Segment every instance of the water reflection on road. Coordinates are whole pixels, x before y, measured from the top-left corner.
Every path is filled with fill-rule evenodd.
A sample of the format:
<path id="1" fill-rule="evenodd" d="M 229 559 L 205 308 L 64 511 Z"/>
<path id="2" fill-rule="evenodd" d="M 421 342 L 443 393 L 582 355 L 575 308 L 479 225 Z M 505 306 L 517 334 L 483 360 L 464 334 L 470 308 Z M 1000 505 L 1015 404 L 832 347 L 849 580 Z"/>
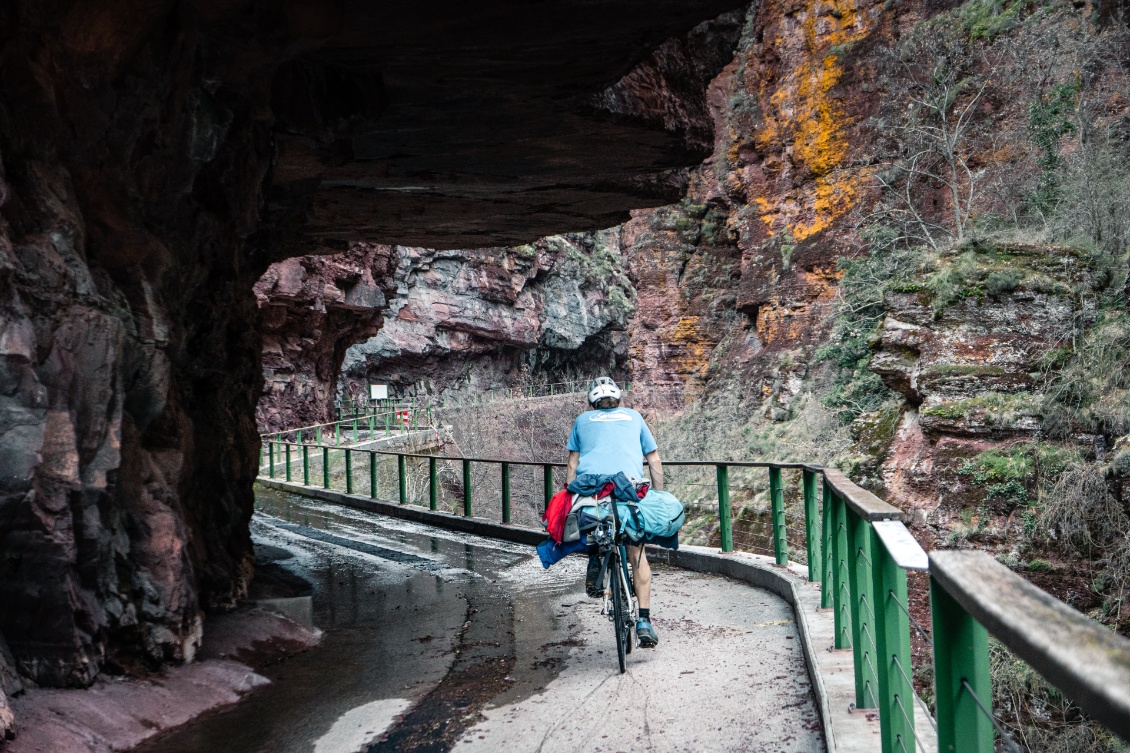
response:
<path id="1" fill-rule="evenodd" d="M 191 751 L 352 753 L 382 733 L 396 717 L 415 705 L 389 734 L 395 749 L 436 749 L 425 740 L 447 747 L 487 702 L 525 698 L 550 682 L 568 649 L 568 627 L 555 611 L 560 596 L 579 590 L 581 563 L 571 562 L 549 572 L 542 570 L 531 548 L 441 532 L 406 522 L 383 519 L 290 494 L 260 490 L 252 529 L 260 564 L 273 563 L 312 582 L 314 623 L 327 633 L 321 646 L 261 672 L 273 681 L 240 703 L 157 738 L 137 750 L 147 753 L 186 753 Z M 546 663 L 516 662 L 516 656 L 551 655 L 559 660 Z"/>

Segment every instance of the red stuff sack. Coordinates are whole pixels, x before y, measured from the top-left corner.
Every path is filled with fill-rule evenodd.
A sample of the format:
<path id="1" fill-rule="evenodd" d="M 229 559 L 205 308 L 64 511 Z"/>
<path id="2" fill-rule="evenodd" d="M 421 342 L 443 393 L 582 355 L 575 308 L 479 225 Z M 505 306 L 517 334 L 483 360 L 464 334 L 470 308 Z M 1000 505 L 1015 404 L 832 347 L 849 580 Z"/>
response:
<path id="1" fill-rule="evenodd" d="M 542 517 L 542 522 L 550 536 L 556 543 L 561 543 L 563 535 L 566 517 L 572 508 L 572 495 L 567 489 L 563 489 L 554 495 L 550 500 Z"/>

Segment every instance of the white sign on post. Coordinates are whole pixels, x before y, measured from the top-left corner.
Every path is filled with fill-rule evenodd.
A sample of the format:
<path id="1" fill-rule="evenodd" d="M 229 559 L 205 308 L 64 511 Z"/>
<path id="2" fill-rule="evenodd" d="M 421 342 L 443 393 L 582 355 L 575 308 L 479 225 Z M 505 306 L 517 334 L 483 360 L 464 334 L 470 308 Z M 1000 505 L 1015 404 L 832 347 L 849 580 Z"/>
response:
<path id="1" fill-rule="evenodd" d="M 370 384 L 370 400 L 382 400 L 388 398 L 388 386 L 383 384 Z"/>

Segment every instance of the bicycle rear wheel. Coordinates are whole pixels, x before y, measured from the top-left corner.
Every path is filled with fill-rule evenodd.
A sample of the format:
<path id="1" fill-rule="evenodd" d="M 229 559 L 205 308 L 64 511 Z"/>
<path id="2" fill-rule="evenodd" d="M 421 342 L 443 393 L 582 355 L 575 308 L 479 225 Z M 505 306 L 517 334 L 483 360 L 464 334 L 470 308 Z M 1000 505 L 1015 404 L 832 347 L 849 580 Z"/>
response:
<path id="1" fill-rule="evenodd" d="M 625 616 L 628 609 L 619 570 L 620 564 L 617 556 L 613 554 L 613 563 L 614 567 L 610 568 L 610 583 L 613 605 L 613 620 L 620 673 L 624 673 L 626 669 L 625 658 L 627 650 L 627 643 L 629 636 L 625 628 L 626 620 Z"/>

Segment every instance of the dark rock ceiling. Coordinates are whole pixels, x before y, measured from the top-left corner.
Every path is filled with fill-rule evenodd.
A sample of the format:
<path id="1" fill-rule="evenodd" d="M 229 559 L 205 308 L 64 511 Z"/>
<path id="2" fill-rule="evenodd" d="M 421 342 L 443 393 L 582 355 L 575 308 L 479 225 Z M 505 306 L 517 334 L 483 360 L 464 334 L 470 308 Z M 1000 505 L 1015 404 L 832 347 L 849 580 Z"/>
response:
<path id="1" fill-rule="evenodd" d="M 595 1 L 378 3 L 349 0 L 335 10 L 289 3 L 291 33 L 327 35 L 278 68 L 272 86 L 271 106 L 280 121 L 279 154 L 268 202 L 269 220 L 282 244 L 335 249 L 357 240 L 439 248 L 510 245 L 554 233 L 611 226 L 626 219 L 628 210 L 678 200 L 683 188 L 682 170 L 706 156 L 688 147 L 683 135 L 595 110 L 589 103 L 663 42 L 736 7 L 734 0 Z"/>

